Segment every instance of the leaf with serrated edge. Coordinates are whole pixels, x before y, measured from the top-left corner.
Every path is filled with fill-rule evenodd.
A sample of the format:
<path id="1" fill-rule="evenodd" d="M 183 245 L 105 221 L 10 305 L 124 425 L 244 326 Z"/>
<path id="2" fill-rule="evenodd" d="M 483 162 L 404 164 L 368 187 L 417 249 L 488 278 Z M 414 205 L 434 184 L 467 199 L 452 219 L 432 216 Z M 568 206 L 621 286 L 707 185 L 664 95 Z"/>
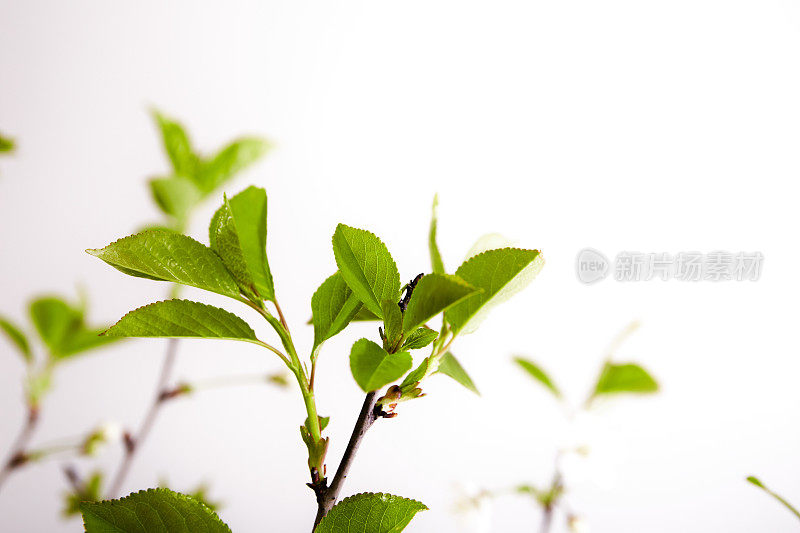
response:
<path id="1" fill-rule="evenodd" d="M 311 298 L 312 316 L 312 322 L 314 326 L 314 351 L 325 341 L 342 331 L 363 307 L 359 299 L 355 296 L 345 282 L 340 273 L 337 272 L 324 281 Z"/>
<path id="2" fill-rule="evenodd" d="M 530 250 L 511 248 L 503 248 L 484 252 L 467 260 L 456 270 L 456 275 L 474 287 L 482 289 L 482 293 L 474 294 L 445 311 L 445 318 L 455 333 L 465 334 L 474 332 L 491 309 L 496 305 L 505 301 L 528 285 L 536 276 L 542 268 L 544 261 L 538 250 Z"/>
<path id="3" fill-rule="evenodd" d="M 173 282 L 196 287 L 240 300 L 239 289 L 235 280 L 225 267 L 221 259 L 209 248 L 189 237 L 167 230 L 147 230 L 118 240 L 101 249 L 90 249 L 86 252 L 97 257 L 116 269 L 133 276 L 156 280 Z"/>
<path id="4" fill-rule="evenodd" d="M 403 332 L 410 332 L 422 325 L 435 316 L 468 297 L 481 291 L 455 276 L 434 273 L 423 276 L 414 289 L 403 319 Z"/>
<path id="5" fill-rule="evenodd" d="M 381 301 L 386 300 L 398 301 L 400 294 L 400 278 L 396 265 L 384 243 L 373 234 L 367 231 L 339 224 L 333 236 L 333 249 L 337 265 L 345 281 L 354 293 L 370 311 L 382 318 Z"/>
<path id="6" fill-rule="evenodd" d="M 0 317 L 0 328 L 5 332 L 9 339 L 18 349 L 26 362 L 27 363 L 33 363 L 33 357 L 27 337 L 21 330 L 9 320 L 1 316 Z"/>
<path id="7" fill-rule="evenodd" d="M 450 352 L 447 352 L 440 360 L 437 372 L 449 376 L 457 382 L 476 394 L 480 395 L 478 390 L 473 381 L 459 362 Z"/>
<path id="8" fill-rule="evenodd" d="M 465 262 L 469 259 L 486 251 L 505 248 L 514 248 L 516 243 L 513 241 L 498 233 L 490 233 L 480 236 L 467 253 L 464 259 Z"/>
<path id="9" fill-rule="evenodd" d="M 402 346 L 403 349 L 421 349 L 432 343 L 438 336 L 438 332 L 426 327 L 420 327 L 408 335 Z"/>
<path id="10" fill-rule="evenodd" d="M 97 502 L 81 502 L 80 507 L 83 516 L 85 531 L 89 533 L 149 533 L 153 532 L 170 533 L 230 533 L 230 528 L 209 508 L 191 497 L 162 488 L 141 491 L 120 499 Z"/>
<path id="11" fill-rule="evenodd" d="M 259 160 L 271 147 L 267 140 L 257 137 L 243 137 L 232 142 L 211 158 L 204 161 L 199 165 L 196 178 L 198 186 L 208 194 L 232 178 L 239 172 Z"/>
<path id="12" fill-rule="evenodd" d="M 398 533 L 404 530 L 417 513 L 429 509 L 425 505 L 418 501 L 382 493 L 361 493 L 344 499 L 335 505 L 315 530 L 315 533 Z"/>
<path id="13" fill-rule="evenodd" d="M 437 243 L 437 236 L 438 218 L 437 214 L 438 200 L 438 195 L 435 195 L 433 200 L 431 220 L 430 225 L 428 242 L 432 268 L 433 272 L 439 274 L 445 274 L 445 269 L 441 255 Z"/>
<path id="14" fill-rule="evenodd" d="M 186 300 L 166 300 L 141 307 L 128 313 L 105 332 L 103 336 L 116 337 L 202 338 L 230 339 L 257 343 L 255 333 L 245 321 L 228 311 L 209 305 Z"/>
<path id="15" fill-rule="evenodd" d="M 651 393 L 658 391 L 658 384 L 652 376 L 641 366 L 633 363 L 615 363 L 607 362 L 603 368 L 596 384 L 594 394 L 595 396 L 622 393 L 638 393 L 642 394 Z"/>
<path id="16" fill-rule="evenodd" d="M 534 379 L 536 380 L 551 392 L 559 399 L 561 396 L 561 392 L 545 371 L 533 362 L 527 359 L 521 357 L 517 357 L 513 360 Z"/>
<path id="17" fill-rule="evenodd" d="M 352 375 L 364 392 L 370 392 L 378 389 L 402 377 L 411 368 L 413 361 L 409 352 L 399 352 L 391 355 L 379 345 L 367 339 L 363 338 L 355 342 L 351 350 L 350 363 Z"/>

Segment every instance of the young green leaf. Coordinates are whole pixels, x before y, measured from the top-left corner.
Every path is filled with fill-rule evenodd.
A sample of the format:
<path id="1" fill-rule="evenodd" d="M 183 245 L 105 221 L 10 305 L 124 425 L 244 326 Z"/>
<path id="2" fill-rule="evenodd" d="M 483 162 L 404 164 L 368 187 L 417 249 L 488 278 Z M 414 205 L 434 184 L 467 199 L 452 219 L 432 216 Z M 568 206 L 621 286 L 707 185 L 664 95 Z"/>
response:
<path id="1" fill-rule="evenodd" d="M 65 493 L 63 513 L 64 517 L 70 517 L 80 513 L 80 504 L 83 502 L 96 502 L 102 500 L 102 487 L 103 475 L 101 471 L 95 471 L 81 484 L 77 491 L 72 491 Z"/>
<path id="2" fill-rule="evenodd" d="M 174 533 L 191 533 L 201 531 L 205 533 L 230 533 L 229 527 L 223 523 L 215 513 L 203 504 L 185 495 L 162 488 L 136 492 L 122 499 L 97 502 L 81 502 L 80 507 L 83 516 L 85 531 L 89 533 L 138 533 L 151 532 Z"/>
<path id="3" fill-rule="evenodd" d="M 264 189 L 251 186 L 230 199 L 225 198 L 224 203 L 213 216 L 209 230 L 211 248 L 218 254 L 229 271 L 237 281 L 245 294 L 254 294 L 259 298 L 275 301 L 273 281 L 266 254 L 267 214 L 267 196 Z"/>
<path id="4" fill-rule="evenodd" d="M 437 372 L 449 376 L 457 382 L 476 394 L 480 396 L 480 393 L 470 377 L 456 358 L 448 351 L 440 360 Z"/>
<path id="5" fill-rule="evenodd" d="M 514 248 L 514 243 L 513 241 L 498 233 L 491 233 L 480 236 L 466 254 L 464 261 L 469 259 L 486 251 L 505 248 Z"/>
<path id="6" fill-rule="evenodd" d="M 364 392 L 370 392 L 378 389 L 402 377 L 412 366 L 412 356 L 407 352 L 399 352 L 391 355 L 379 345 L 367 339 L 362 338 L 355 343 L 351 349 L 350 362 L 351 371 L 355 380 Z"/>
<path id="7" fill-rule="evenodd" d="M 474 332 L 492 307 L 505 301 L 530 283 L 540 271 L 544 262 L 538 250 L 529 250 L 510 248 L 485 251 L 469 259 L 458 268 L 456 275 L 471 285 L 484 291 L 467 298 L 446 311 L 445 318 L 455 332 L 464 334 Z"/>
<path id="8" fill-rule="evenodd" d="M 315 530 L 315 533 L 397 533 L 403 531 L 417 513 L 429 509 L 425 505 L 418 501 L 387 494 L 377 493 L 362 493 L 344 499 L 335 505 Z"/>
<path id="9" fill-rule="evenodd" d="M 0 328 L 5 332 L 9 339 L 16 347 L 25 360 L 28 365 L 33 362 L 33 355 L 26 335 L 16 326 L 9 320 L 1 316 L 0 317 Z"/>
<path id="10" fill-rule="evenodd" d="M 257 161 L 269 150 L 270 144 L 264 139 L 256 137 L 244 137 L 234 141 L 209 160 L 202 161 L 196 174 L 196 183 L 201 190 L 208 194 L 229 180 L 236 174 Z"/>
<path id="11" fill-rule="evenodd" d="M 184 176 L 176 175 L 171 177 L 151 179 L 149 183 L 152 195 L 154 200 L 164 213 L 173 217 L 182 225 L 185 223 L 192 208 L 194 208 L 201 199 L 202 195 L 192 180 Z"/>
<path id="12" fill-rule="evenodd" d="M 337 266 L 347 284 L 364 305 L 373 313 L 382 318 L 381 301 L 386 300 L 398 301 L 400 296 L 400 278 L 396 265 L 383 242 L 373 234 L 367 231 L 339 224 L 333 236 L 333 249 Z"/>
<path id="13" fill-rule="evenodd" d="M 426 357 L 417 368 L 407 374 L 400 386 L 401 390 L 406 393 L 415 388 L 419 382 L 420 382 L 432 372 L 432 366 L 431 368 L 432 358 L 430 357 Z"/>
<path id="14" fill-rule="evenodd" d="M 168 281 L 196 287 L 240 300 L 238 285 L 221 260 L 211 249 L 187 236 L 166 230 L 150 230 L 120 239 L 101 249 L 90 249 L 86 252 L 97 257 L 113 267 L 128 275 L 162 281 Z"/>
<path id="15" fill-rule="evenodd" d="M 430 225 L 428 242 L 432 268 L 432 271 L 437 274 L 445 274 L 445 269 L 441 255 L 437 243 L 437 234 L 438 218 L 437 213 L 438 199 L 438 195 L 435 194 L 432 207 L 432 213 Z"/>
<path id="16" fill-rule="evenodd" d="M 401 348 L 405 350 L 417 349 L 421 349 L 431 344 L 438 336 L 438 332 L 426 327 L 420 327 L 407 336 Z"/>
<path id="17" fill-rule="evenodd" d="M 250 342 L 257 342 L 254 332 L 246 322 L 232 313 L 216 307 L 196 302 L 184 300 L 166 300 L 141 307 L 128 313 L 105 332 L 103 336 L 116 337 L 209 338 L 240 340 Z"/>
<path id="18" fill-rule="evenodd" d="M 393 300 L 382 300 L 381 305 L 382 312 L 384 319 L 384 333 L 390 345 L 394 346 L 398 343 L 403 332 L 403 314 L 397 302 Z"/>
<path id="19" fill-rule="evenodd" d="M 603 368 L 596 384 L 593 396 L 616 394 L 619 393 L 652 393 L 658 391 L 658 385 L 654 378 L 643 368 L 637 364 L 629 363 L 620 364 L 607 362 Z"/>
<path id="20" fill-rule="evenodd" d="M 424 324 L 430 319 L 468 297 L 481 291 L 472 286 L 455 276 L 434 273 L 426 275 L 419 281 L 414 289 L 403 319 L 403 332 L 409 332 Z"/>
<path id="21" fill-rule="evenodd" d="M 47 346 L 50 358 L 55 361 L 113 342 L 113 339 L 107 339 L 99 336 L 103 328 L 88 328 L 84 322 L 83 309 L 75 308 L 60 298 L 54 297 L 44 297 L 33 300 L 30 306 L 30 317 L 43 342 Z"/>
<path id="22" fill-rule="evenodd" d="M 164 146 L 167 155 L 172 165 L 175 174 L 190 177 L 194 175 L 197 164 L 197 158 L 193 152 L 188 136 L 181 124 L 165 116 L 157 111 L 154 111 L 153 114 L 161 133 Z"/>
<path id="23" fill-rule="evenodd" d="M 757 487 L 758 487 L 771 496 L 783 505 L 798 518 L 800 518 L 800 513 L 797 509 L 781 496 L 774 492 L 763 484 L 759 479 L 754 476 L 748 476 L 746 480 Z"/>
<path id="24" fill-rule="evenodd" d="M 544 370 L 543 370 L 533 362 L 521 357 L 517 357 L 513 360 L 534 379 L 536 380 L 551 392 L 556 398 L 561 398 L 561 392 Z"/>
<path id="25" fill-rule="evenodd" d="M 325 280 L 311 298 L 312 316 L 312 322 L 314 326 L 314 351 L 325 341 L 343 330 L 362 308 L 361 302 L 355 296 L 347 285 L 338 271 Z"/>

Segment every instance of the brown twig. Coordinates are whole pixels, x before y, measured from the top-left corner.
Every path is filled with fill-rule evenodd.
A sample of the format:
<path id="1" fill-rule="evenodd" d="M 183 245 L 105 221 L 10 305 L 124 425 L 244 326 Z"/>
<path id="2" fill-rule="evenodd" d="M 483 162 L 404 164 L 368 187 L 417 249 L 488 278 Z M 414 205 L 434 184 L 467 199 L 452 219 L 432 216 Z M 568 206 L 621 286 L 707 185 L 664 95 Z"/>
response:
<path id="1" fill-rule="evenodd" d="M 25 423 L 10 449 L 10 454 L 8 458 L 0 471 L 0 488 L 3 485 L 13 470 L 25 463 L 25 452 L 33 435 L 39 419 L 39 411 L 38 407 L 34 405 L 29 405 Z"/>

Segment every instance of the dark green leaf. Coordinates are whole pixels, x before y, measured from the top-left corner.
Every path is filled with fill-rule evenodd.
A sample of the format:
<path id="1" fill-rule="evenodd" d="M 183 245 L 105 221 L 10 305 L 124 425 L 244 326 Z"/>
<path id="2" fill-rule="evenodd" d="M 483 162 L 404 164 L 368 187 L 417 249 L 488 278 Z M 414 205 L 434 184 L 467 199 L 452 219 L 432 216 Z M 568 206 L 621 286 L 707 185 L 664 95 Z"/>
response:
<path id="1" fill-rule="evenodd" d="M 432 269 L 434 273 L 441 274 L 445 274 L 445 269 L 437 242 L 437 233 L 438 219 L 437 215 L 438 195 L 435 195 L 433 201 L 428 243 L 431 261 Z"/>
<path id="2" fill-rule="evenodd" d="M 470 333 L 475 331 L 492 307 L 506 300 L 529 284 L 543 267 L 543 260 L 539 251 L 509 248 L 486 251 L 467 260 L 456 270 L 456 275 L 471 285 L 484 291 L 469 297 L 447 310 L 445 318 L 455 333 Z"/>
<path id="3" fill-rule="evenodd" d="M 243 137 L 232 142 L 211 159 L 201 162 L 196 177 L 196 181 L 199 188 L 206 193 L 210 193 L 233 177 L 239 172 L 257 161 L 269 150 L 270 144 L 264 139 L 256 137 Z"/>
<path id="4" fill-rule="evenodd" d="M 175 174 L 191 177 L 194 175 L 197 164 L 197 159 L 193 152 L 188 136 L 181 124 L 167 117 L 154 110 L 154 116 L 161 133 L 165 151 L 172 165 Z"/>
<path id="5" fill-rule="evenodd" d="M 166 300 L 141 307 L 128 313 L 103 334 L 109 337 L 211 338 L 239 340 L 253 342 L 257 340 L 254 332 L 246 322 L 232 313 L 216 307 L 196 302 L 184 300 Z"/>
<path id="6" fill-rule="evenodd" d="M 658 391 L 658 385 L 654 378 L 643 368 L 637 364 L 629 363 L 620 364 L 607 362 L 602 370 L 594 391 L 594 396 L 622 393 L 652 393 Z"/>
<path id="7" fill-rule="evenodd" d="M 15 146 L 14 141 L 10 138 L 0 135 L 0 153 L 5 152 L 10 152 L 14 150 Z"/>
<path id="8" fill-rule="evenodd" d="M 314 351 L 325 341 L 342 331 L 355 316 L 362 307 L 361 303 L 354 295 L 339 273 L 337 272 L 324 281 L 314 294 L 311 301 L 312 311 L 312 322 L 314 326 Z"/>
<path id="9" fill-rule="evenodd" d="M 365 307 L 362 304 L 360 308 L 352 320 L 353 321 L 377 321 L 381 320 L 381 318 Z M 360 301 L 356 298 L 359 303 L 360 305 Z"/>
<path id="10" fill-rule="evenodd" d="M 149 183 L 153 198 L 162 211 L 168 215 L 172 216 L 183 225 L 186 221 L 190 212 L 197 204 L 201 199 L 201 193 L 194 183 L 188 178 L 184 176 L 176 175 L 176 176 L 165 178 L 153 178 Z"/>
<path id="11" fill-rule="evenodd" d="M 438 337 L 438 333 L 436 331 L 426 327 L 420 327 L 409 334 L 403 344 L 402 348 L 407 350 L 414 349 L 420 349 L 425 347 L 432 343 Z"/>
<path id="12" fill-rule="evenodd" d="M 402 377 L 412 367 L 412 356 L 407 352 L 399 352 L 395 354 L 390 354 L 379 345 L 367 339 L 359 339 L 352 347 L 350 358 L 351 372 L 357 383 L 365 392 L 370 392 L 378 389 Z"/>
<path id="13" fill-rule="evenodd" d="M 426 275 L 419 281 L 414 289 L 403 319 L 403 332 L 409 332 L 424 324 L 430 319 L 468 297 L 481 291 L 455 276 L 434 273 Z"/>
<path id="14" fill-rule="evenodd" d="M 457 382 L 476 394 L 480 395 L 478 390 L 473 381 L 455 357 L 448 351 L 440 360 L 439 367 L 437 371 L 452 378 Z"/>
<path id="15" fill-rule="evenodd" d="M 159 488 L 135 493 L 121 499 L 97 502 L 84 502 L 79 505 L 83 516 L 86 533 L 230 533 L 230 529 L 219 518 L 214 512 L 201 503 L 185 495 L 173 492 L 167 489 Z"/>
<path id="16" fill-rule="evenodd" d="M 315 530 L 315 533 L 397 533 L 403 531 L 417 513 L 428 509 L 425 505 L 417 501 L 387 494 L 377 493 L 362 493 L 344 499 L 335 505 Z"/>
<path id="17" fill-rule="evenodd" d="M 240 291 L 236 282 L 217 255 L 211 249 L 188 237 L 168 230 L 150 230 L 120 239 L 101 249 L 91 249 L 86 251 L 127 275 L 162 281 L 168 281 L 196 287 L 238 299 Z"/>
<path id="18" fill-rule="evenodd" d="M 0 315 L 0 329 L 2 329 L 17 348 L 27 363 L 29 364 L 33 362 L 33 357 L 27 337 L 21 330 L 10 321 Z"/>
<path id="19" fill-rule="evenodd" d="M 367 231 L 339 224 L 333 236 L 333 248 L 337 266 L 345 281 L 354 293 L 370 311 L 382 318 L 381 301 L 386 300 L 398 301 L 400 296 L 400 279 L 396 265 L 384 244 L 373 234 Z"/>
<path id="20" fill-rule="evenodd" d="M 544 386 L 558 398 L 561 398 L 561 392 L 547 374 L 538 366 L 532 361 L 519 357 L 518 357 L 513 360 L 532 377 Z"/>

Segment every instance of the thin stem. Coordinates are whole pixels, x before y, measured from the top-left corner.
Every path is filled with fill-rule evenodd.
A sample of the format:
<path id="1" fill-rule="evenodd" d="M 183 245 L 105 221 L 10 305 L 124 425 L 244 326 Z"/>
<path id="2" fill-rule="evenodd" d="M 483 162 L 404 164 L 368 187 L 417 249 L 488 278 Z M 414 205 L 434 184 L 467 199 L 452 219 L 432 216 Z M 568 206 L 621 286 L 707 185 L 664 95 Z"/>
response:
<path id="1" fill-rule="evenodd" d="M 0 471 L 0 489 L 2 487 L 12 471 L 24 463 L 25 452 L 33 435 L 39 419 L 39 411 L 38 407 L 34 405 L 29 405 L 25 423 L 10 449 L 11 450 L 8 458 Z"/>
<path id="2" fill-rule="evenodd" d="M 178 339 L 172 338 L 168 341 L 165 355 L 158 380 L 154 399 L 141 424 L 136 434 L 126 441 L 125 451 L 122 461 L 110 487 L 108 496 L 112 498 L 118 495 L 128 475 L 137 452 L 149 434 L 164 402 L 163 393 L 167 389 L 174 367 L 177 353 Z"/>
<path id="3" fill-rule="evenodd" d="M 274 304 L 279 317 L 280 322 L 288 333 L 289 329 L 288 325 L 281 308 L 276 298 L 273 302 Z"/>
<path id="4" fill-rule="evenodd" d="M 539 533 L 549 533 L 552 523 L 553 511 L 553 507 L 550 505 L 548 505 L 543 508 L 542 520 L 540 526 Z"/>

